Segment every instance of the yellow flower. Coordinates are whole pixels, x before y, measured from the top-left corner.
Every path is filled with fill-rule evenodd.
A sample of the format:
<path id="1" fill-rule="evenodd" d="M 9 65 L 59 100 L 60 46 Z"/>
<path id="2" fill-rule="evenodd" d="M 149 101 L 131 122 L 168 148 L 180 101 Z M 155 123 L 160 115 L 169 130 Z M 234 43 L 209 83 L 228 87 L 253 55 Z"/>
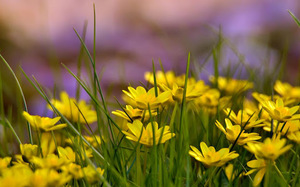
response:
<path id="1" fill-rule="evenodd" d="M 175 136 L 175 133 L 171 133 L 169 129 L 169 126 L 165 126 L 158 129 L 158 126 L 157 122 L 153 122 L 154 133 L 152 130 L 152 126 L 151 121 L 144 129 L 142 122 L 138 120 L 136 120 L 132 123 L 127 123 L 127 125 L 130 131 L 129 132 L 123 131 L 122 131 L 126 136 L 126 138 L 133 141 L 138 142 L 147 146 L 153 146 L 153 139 L 155 134 L 155 142 L 156 146 L 159 143 L 164 143 L 168 140 Z"/>
<path id="2" fill-rule="evenodd" d="M 263 141 L 265 142 L 249 142 L 245 147 L 247 150 L 256 155 L 256 157 L 261 158 L 263 158 L 269 160 L 275 160 L 282 154 L 289 150 L 292 146 L 291 144 L 286 146 L 285 147 L 286 141 L 286 139 L 280 139 L 280 135 L 276 136 L 277 135 L 273 135 L 272 140 L 271 138 L 267 138 Z"/>
<path id="3" fill-rule="evenodd" d="M 236 174 L 236 172 L 233 173 L 233 164 L 228 164 L 228 166 L 226 166 L 224 170 L 225 172 L 225 174 L 228 180 L 231 181 L 235 178 Z"/>
<path id="4" fill-rule="evenodd" d="M 226 127 L 226 131 L 225 129 L 217 119 L 215 125 L 225 134 L 227 139 L 232 143 L 234 143 L 238 137 L 237 143 L 239 145 L 243 145 L 249 142 L 252 142 L 261 138 L 258 133 L 245 133 L 244 131 L 240 134 L 241 130 L 241 126 L 239 125 L 232 125 L 231 121 L 227 118 L 225 119 Z M 238 138 L 239 133 L 240 135 Z"/>
<path id="5" fill-rule="evenodd" d="M 278 93 L 286 100 L 290 100 L 290 104 L 291 103 L 299 102 L 300 100 L 300 87 L 294 87 L 292 86 L 288 83 L 282 83 L 282 82 L 278 80 L 275 82 L 274 89 L 277 93 Z"/>
<path id="6" fill-rule="evenodd" d="M 47 117 L 43 117 L 35 115 L 36 116 L 31 115 L 28 113 L 24 111 L 23 114 L 23 115 L 28 122 L 29 122 L 31 126 L 33 126 L 35 130 L 39 130 L 48 131 L 58 130 L 63 128 L 67 126 L 67 124 L 61 124 L 55 125 L 60 119 L 60 117 L 52 118 L 54 119 Z"/>
<path id="7" fill-rule="evenodd" d="M 63 158 L 71 162 L 75 162 L 76 155 L 74 151 L 73 151 L 71 147 L 68 147 L 64 148 L 59 146 L 57 147 L 58 153 L 60 158 Z"/>
<path id="8" fill-rule="evenodd" d="M 177 82 L 176 81 L 176 77 L 174 72 L 173 71 L 169 71 L 165 73 L 164 73 L 161 71 L 157 71 L 155 75 L 156 75 L 156 80 L 157 84 L 162 84 L 168 86 L 170 88 L 172 87 L 173 83 Z M 144 75 L 145 80 L 147 80 L 150 84 L 154 85 L 154 79 L 153 72 L 146 72 Z"/>
<path id="9" fill-rule="evenodd" d="M 246 130 L 256 127 L 261 127 L 265 125 L 261 122 L 265 121 L 265 119 L 261 119 L 257 120 L 258 118 L 258 114 L 254 113 L 253 115 L 251 114 L 244 110 L 243 111 L 241 110 L 238 111 L 237 116 L 234 112 L 234 111 L 229 108 L 225 109 L 224 110 L 224 111 L 227 116 L 229 115 L 229 118 L 236 124 L 241 126 L 242 128 L 244 125 Z M 247 123 L 245 127 L 245 124 L 247 121 Z M 252 117 L 250 116 L 252 115 Z"/>
<path id="10" fill-rule="evenodd" d="M 187 84 L 186 91 L 186 96 L 185 94 L 186 101 L 190 101 L 195 99 L 199 97 L 209 88 L 204 82 L 200 80 L 200 81 L 197 82 L 193 84 Z M 181 102 L 183 98 L 184 89 L 184 85 L 181 87 L 174 83 L 173 86 L 172 90 L 168 88 L 165 88 L 165 90 L 167 90 L 171 91 L 173 99 L 173 100 Z"/>
<path id="11" fill-rule="evenodd" d="M 51 100 L 51 102 L 58 111 L 68 119 L 74 122 L 86 123 L 92 123 L 96 121 L 97 121 L 97 115 L 95 111 L 91 109 L 92 107 L 91 105 L 87 105 L 85 101 L 81 99 L 78 103 L 75 98 L 70 98 L 66 92 L 61 92 L 60 97 L 61 101 L 54 99 Z M 52 111 L 52 107 L 48 106 L 48 109 L 49 107 Z"/>
<path id="12" fill-rule="evenodd" d="M 272 101 L 265 101 L 261 102 L 262 106 L 269 114 L 272 118 L 281 122 L 292 120 L 300 119 L 300 114 L 294 114 L 298 111 L 299 107 L 300 106 L 295 106 L 291 108 L 285 107 L 282 99 L 280 98 L 278 98 L 275 103 Z"/>
<path id="13" fill-rule="evenodd" d="M 247 166 L 251 168 L 253 168 L 244 175 L 249 175 L 257 171 L 257 172 L 254 178 L 253 182 L 253 186 L 258 186 L 261 182 L 265 174 L 267 166 L 266 160 L 262 159 L 255 159 L 257 160 L 252 160 L 248 162 L 247 161 Z"/>
<path id="14" fill-rule="evenodd" d="M 287 134 L 287 138 L 292 141 L 297 142 L 295 143 L 300 144 L 300 131 L 294 131 L 296 132 L 289 133 Z"/>
<path id="15" fill-rule="evenodd" d="M 66 172 L 57 172 L 56 170 L 47 168 L 42 168 L 44 169 L 37 169 L 34 173 L 31 178 L 31 182 L 30 186 L 36 187 L 40 187 L 44 186 L 47 187 L 51 187 L 58 186 L 59 187 L 64 185 L 72 179 L 71 175 L 70 175 Z"/>
<path id="16" fill-rule="evenodd" d="M 42 133 L 41 138 L 41 147 L 43 155 L 43 156 L 47 156 L 49 154 L 53 154 L 56 149 L 55 141 L 54 140 L 51 133 Z"/>
<path id="17" fill-rule="evenodd" d="M 33 157 L 31 160 L 31 162 L 35 164 L 38 168 L 48 168 L 59 169 L 63 166 L 70 163 L 70 160 L 66 159 L 66 157 L 58 157 L 58 156 L 54 154 L 50 154 L 43 158 L 37 157 Z"/>
<path id="18" fill-rule="evenodd" d="M 0 158 L 0 171 L 6 168 L 7 168 L 7 167 L 10 163 L 12 159 L 11 157 L 3 157 L 5 158 Z"/>
<path id="19" fill-rule="evenodd" d="M 34 156 L 38 156 L 38 147 L 37 145 L 27 144 L 20 144 L 20 151 L 22 155 L 23 155 L 28 159 L 32 158 Z"/>
<path id="20" fill-rule="evenodd" d="M 11 167 L 1 170 L 0 183 L 0 187 L 25 187 L 30 186 L 30 177 L 32 174 L 33 173 L 29 166 L 25 165 L 15 165 Z"/>
<path id="21" fill-rule="evenodd" d="M 73 178 L 77 180 L 82 178 L 84 177 L 83 173 L 82 168 L 81 166 L 73 163 L 71 163 L 67 165 L 61 167 L 62 171 L 69 173 L 71 175 L 72 175 Z"/>
<path id="22" fill-rule="evenodd" d="M 159 88 L 157 88 L 158 90 L 158 95 L 156 98 L 155 93 L 155 89 L 154 87 L 152 88 L 147 92 L 143 87 L 139 86 L 135 89 L 131 87 L 128 87 L 129 92 L 128 92 L 124 90 L 122 91 L 128 96 L 135 102 L 137 107 L 141 109 L 148 110 L 148 105 L 149 105 L 151 109 L 155 109 L 159 107 L 162 104 L 169 100 L 171 93 L 168 91 L 161 93 L 159 93 Z"/>
<path id="23" fill-rule="evenodd" d="M 89 165 L 88 166 L 83 168 L 83 172 L 85 177 L 90 184 L 94 183 L 95 182 L 100 180 L 99 175 L 102 176 L 104 173 L 104 169 L 99 168 L 99 167 L 95 169 L 93 166 Z"/>
<path id="24" fill-rule="evenodd" d="M 194 157 L 197 160 L 203 163 L 205 167 L 209 167 L 213 166 L 220 167 L 222 166 L 229 161 L 238 157 L 240 155 L 234 152 L 236 151 L 231 152 L 230 153 L 228 148 L 223 148 L 216 152 L 215 148 L 213 146 L 207 147 L 207 146 L 203 141 L 202 143 L 201 141 L 200 146 L 202 153 L 195 147 L 194 146 L 190 146 L 192 150 L 189 151 L 190 156 Z"/>
<path id="25" fill-rule="evenodd" d="M 113 114 L 117 116 L 121 117 L 127 120 L 128 121 L 139 119 L 140 121 L 144 116 L 144 120 L 146 121 L 150 118 L 149 111 L 148 109 L 142 110 L 138 108 L 134 108 L 130 105 L 126 105 L 126 108 L 123 109 L 127 112 L 126 113 L 120 110 L 112 111 L 112 115 Z M 151 114 L 152 116 L 156 116 L 157 114 L 156 110 L 151 110 Z"/>
<path id="26" fill-rule="evenodd" d="M 253 83 L 246 80 L 242 80 L 234 79 L 230 78 L 222 77 L 219 76 L 217 80 L 216 79 L 213 75 L 212 77 L 211 75 L 210 80 L 213 83 L 217 82 L 218 83 L 218 87 L 221 91 L 225 91 L 226 94 L 231 95 L 243 92 L 249 89 L 253 88 Z"/>
<path id="27" fill-rule="evenodd" d="M 101 140 L 100 136 L 96 135 L 92 136 L 84 136 L 84 137 L 93 147 L 97 147 L 101 144 Z"/>
<path id="28" fill-rule="evenodd" d="M 283 135 L 295 132 L 300 130 L 300 120 L 295 120 L 283 122 L 279 122 L 275 120 L 273 122 L 273 132 L 278 133 L 280 132 Z M 265 126 L 262 128 L 266 131 L 271 131 L 271 122 L 267 121 L 269 122 L 264 122 Z"/>

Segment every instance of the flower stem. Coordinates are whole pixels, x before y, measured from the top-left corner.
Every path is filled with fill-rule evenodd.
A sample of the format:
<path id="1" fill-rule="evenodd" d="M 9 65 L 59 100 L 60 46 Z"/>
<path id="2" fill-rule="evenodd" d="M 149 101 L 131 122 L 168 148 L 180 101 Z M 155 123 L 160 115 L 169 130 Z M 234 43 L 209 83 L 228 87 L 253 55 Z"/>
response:
<path id="1" fill-rule="evenodd" d="M 274 165 L 275 169 L 280 176 L 287 185 L 290 186 L 286 180 L 281 172 L 277 166 L 275 162 L 274 161 Z"/>

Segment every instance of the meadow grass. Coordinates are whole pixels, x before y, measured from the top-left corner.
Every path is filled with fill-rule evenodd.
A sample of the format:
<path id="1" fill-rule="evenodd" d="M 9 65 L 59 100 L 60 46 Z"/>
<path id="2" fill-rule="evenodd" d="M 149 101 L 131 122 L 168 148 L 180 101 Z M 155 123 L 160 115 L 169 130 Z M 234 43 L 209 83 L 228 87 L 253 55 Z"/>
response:
<path id="1" fill-rule="evenodd" d="M 209 84 L 197 79 L 197 75 L 204 69 L 196 69 L 196 63 L 191 61 L 191 54 L 188 54 L 185 74 L 179 76 L 171 71 L 165 71 L 161 62 L 159 71 L 153 62 L 152 71 L 145 74 L 147 84 L 123 90 L 123 101 L 109 102 L 101 87 L 101 79 L 96 68 L 96 26 L 94 21 L 94 34 L 93 53 L 91 54 L 85 44 L 85 28 L 82 36 L 75 30 L 81 43 L 76 74 L 65 65 L 61 64 L 77 82 L 76 98 L 71 98 L 62 89 L 59 98 L 56 91 L 50 92 L 33 77 L 29 77 L 20 67 L 21 72 L 47 104 L 47 108 L 53 111 L 53 118 L 30 115 L 22 89 L 19 79 L 4 58 L 0 56 L 2 61 L 13 75 L 19 94 L 15 93 L 18 102 L 17 111 L 3 106 L 3 76 L 0 80 L 0 120 L 1 124 L 0 169 L 0 186 L 255 186 L 299 186 L 299 163 L 300 123 L 299 118 L 300 88 L 278 80 L 284 71 L 278 70 L 271 75 L 266 74 L 262 77 L 255 76 L 256 70 L 246 65 L 239 53 L 232 48 L 240 60 L 240 64 L 234 68 L 229 68 L 228 73 L 224 75 L 224 70 L 220 69 L 222 61 L 221 54 L 222 47 L 231 45 L 220 32 L 218 41 L 211 51 L 209 58 L 213 58 L 214 72 Z M 249 75 L 248 81 L 233 77 L 241 72 L 244 67 Z M 91 97 L 89 104 L 79 98 L 83 90 Z M 83 69 L 88 70 L 89 82 L 84 82 L 81 76 Z M 278 62 L 278 67 L 283 70 L 285 62 Z M 84 55 L 88 60 L 83 65 Z"/>

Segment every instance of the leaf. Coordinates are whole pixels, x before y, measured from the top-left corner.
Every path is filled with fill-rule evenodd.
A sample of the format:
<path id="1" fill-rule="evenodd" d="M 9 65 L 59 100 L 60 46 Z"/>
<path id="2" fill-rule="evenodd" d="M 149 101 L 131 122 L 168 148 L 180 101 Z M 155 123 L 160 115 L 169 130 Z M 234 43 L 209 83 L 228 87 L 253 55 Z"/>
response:
<path id="1" fill-rule="evenodd" d="M 300 27 L 300 22 L 298 18 L 290 11 L 288 10 L 289 13 L 292 17 L 299 27 Z"/>

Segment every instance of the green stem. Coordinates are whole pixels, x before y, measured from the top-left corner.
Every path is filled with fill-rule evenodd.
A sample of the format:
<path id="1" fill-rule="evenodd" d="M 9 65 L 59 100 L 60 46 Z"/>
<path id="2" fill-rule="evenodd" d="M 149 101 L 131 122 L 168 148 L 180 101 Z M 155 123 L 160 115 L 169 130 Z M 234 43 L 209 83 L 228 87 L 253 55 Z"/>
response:
<path id="1" fill-rule="evenodd" d="M 274 165 L 275 169 L 280 176 L 286 184 L 286 185 L 290 186 L 286 180 L 281 172 L 277 166 L 275 162 L 274 161 Z"/>

